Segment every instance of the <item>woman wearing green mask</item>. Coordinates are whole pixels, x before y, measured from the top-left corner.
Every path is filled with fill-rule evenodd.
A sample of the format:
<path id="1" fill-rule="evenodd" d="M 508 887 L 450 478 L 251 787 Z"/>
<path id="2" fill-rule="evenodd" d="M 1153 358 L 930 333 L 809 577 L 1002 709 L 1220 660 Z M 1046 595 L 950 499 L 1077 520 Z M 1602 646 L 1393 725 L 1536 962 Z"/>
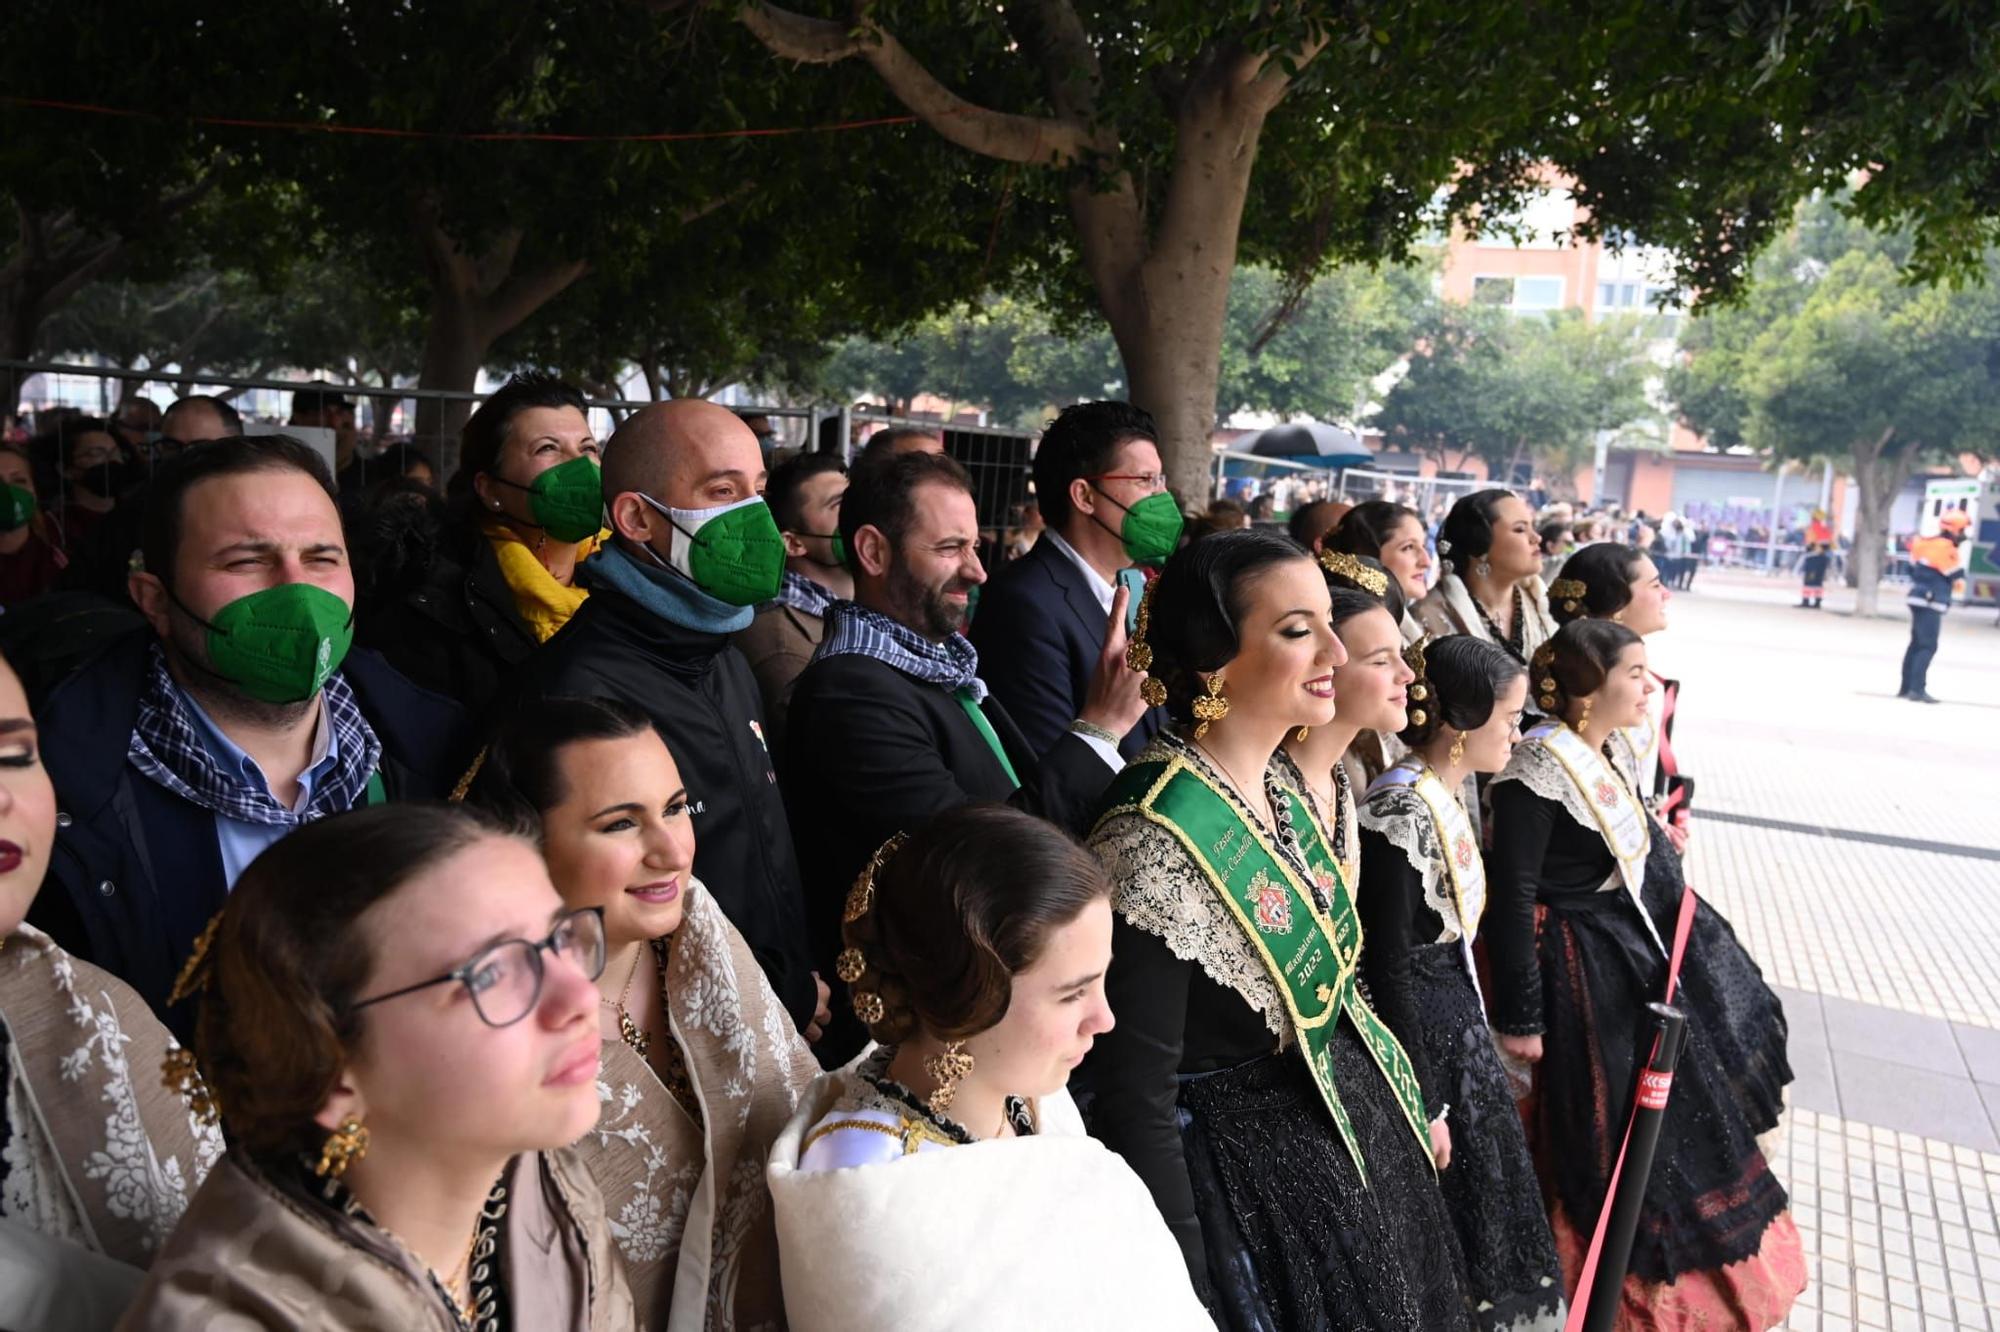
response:
<path id="1" fill-rule="evenodd" d="M 40 510 L 30 462 L 24 450 L 14 444 L 0 444 L 0 607 L 10 608 L 33 599 L 51 586 L 68 561 L 51 539 L 48 518 Z"/>
<path id="2" fill-rule="evenodd" d="M 602 505 L 595 441 L 580 392 L 552 376 L 532 371 L 516 375 L 482 404 L 463 428 L 458 469 L 451 479 L 443 523 L 420 502 L 372 503 L 353 534 L 362 576 L 360 615 L 364 644 L 381 651 L 406 677 L 482 710 L 511 669 L 566 624 L 588 595 L 573 579 L 577 565 L 599 548 Z"/>

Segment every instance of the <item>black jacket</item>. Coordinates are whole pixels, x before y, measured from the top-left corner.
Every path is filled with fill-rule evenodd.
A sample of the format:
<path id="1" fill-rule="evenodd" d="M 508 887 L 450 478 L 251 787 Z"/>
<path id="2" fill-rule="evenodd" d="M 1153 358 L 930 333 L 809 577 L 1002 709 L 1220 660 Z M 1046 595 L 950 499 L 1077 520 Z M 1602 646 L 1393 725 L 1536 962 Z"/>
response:
<path id="1" fill-rule="evenodd" d="M 983 589 L 969 635 L 980 654 L 980 675 L 1015 720 L 1031 749 L 1041 753 L 1057 742 L 1081 712 L 1102 649 L 1108 618 L 1080 569 L 1051 541 L 1043 538 L 1019 559 L 1003 567 Z M 1120 751 L 1130 761 L 1165 723 L 1165 708 L 1150 709 L 1122 740 Z"/>
<path id="2" fill-rule="evenodd" d="M 771 755 L 765 742 L 759 689 L 745 660 L 725 636 L 687 629 L 663 619 L 614 588 L 600 585 L 567 624 L 516 672 L 515 707 L 546 697 L 612 697 L 645 711 L 664 734 L 690 796 L 696 840 L 694 872 L 750 945 L 787 1010 L 802 1028 L 813 1015 L 815 995 L 803 921 L 798 864 Z"/>
<path id="3" fill-rule="evenodd" d="M 195 939 L 224 901 L 227 891 L 213 813 L 184 800 L 132 769 L 126 758 L 154 638 L 149 628 L 118 639 L 55 690 L 37 715 L 41 752 L 58 796 L 57 837 L 47 877 L 28 917 L 63 947 L 126 980 L 185 1038 L 185 1009 L 167 1013 L 166 999 Z M 451 701 L 417 689 L 369 652 L 357 649 L 342 663 L 341 673 L 384 748 L 380 771 L 388 799 L 429 799 L 447 795 L 471 755 L 464 715 Z"/>
<path id="4" fill-rule="evenodd" d="M 513 672 L 539 646 L 534 634 L 520 615 L 489 538 L 461 524 L 437 525 L 424 510 L 412 504 L 383 504 L 354 527 L 356 563 L 368 576 L 357 616 L 357 640 L 381 653 L 397 670 L 419 685 L 458 700 L 474 718 L 483 721 Z"/>
<path id="5" fill-rule="evenodd" d="M 840 948 L 840 911 L 849 887 L 877 848 L 894 833 L 911 831 L 936 814 L 976 801 L 1006 802 L 1082 835 L 1114 773 L 1091 746 L 1067 730 L 1039 755 L 994 696 L 981 707 L 1022 783 L 1016 790 L 992 750 L 952 693 L 864 655 L 817 656 L 800 676 L 791 702 L 783 769 L 786 801 L 806 872 L 806 917 L 815 961 L 834 992 L 832 1029 L 817 1051 L 823 1062 L 841 1060 L 859 1048 L 863 1035 L 830 964 Z"/>

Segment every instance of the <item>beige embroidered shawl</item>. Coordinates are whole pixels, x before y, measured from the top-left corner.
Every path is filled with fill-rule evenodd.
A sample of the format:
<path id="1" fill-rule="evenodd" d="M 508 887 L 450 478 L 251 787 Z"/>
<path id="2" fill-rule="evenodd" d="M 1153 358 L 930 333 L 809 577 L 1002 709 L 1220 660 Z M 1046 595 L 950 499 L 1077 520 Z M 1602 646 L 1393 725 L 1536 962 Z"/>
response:
<path id="1" fill-rule="evenodd" d="M 1494 641 L 1474 605 L 1470 592 L 1456 574 L 1447 572 L 1415 608 L 1415 614 L 1425 631 L 1436 637 L 1463 634 Z M 1556 626 L 1549 611 L 1545 589 L 1539 577 L 1531 576 L 1521 581 L 1523 622 L 1522 651 L 1523 659 L 1531 659 L 1536 649 L 1556 632 Z"/>
<path id="2" fill-rule="evenodd" d="M 0 1017 L 7 1034 L 1 1150 L 8 1166 L 0 1214 L 55 1238 L 70 1241 L 134 1267 L 146 1267 L 181 1217 L 198 1186 L 223 1152 L 220 1132 L 192 1117 L 183 1099 L 162 1083 L 161 1060 L 177 1044 L 142 999 L 123 982 L 65 952 L 33 927 L 21 926 L 0 949 Z"/>
<path id="3" fill-rule="evenodd" d="M 597 1126 L 576 1149 L 603 1192 L 610 1227 L 622 1255 L 643 1328 L 752 1329 L 784 1326 L 774 1230 L 763 1175 L 765 1158 L 801 1095 L 821 1071 L 747 946 L 699 881 L 690 881 L 682 924 L 670 942 L 665 979 L 666 1009 L 702 1114 L 698 1124 L 648 1064 L 620 1040 L 605 1041 L 599 1086 L 602 1109 Z"/>
<path id="4" fill-rule="evenodd" d="M 396 1329 L 400 1332 L 459 1332 L 460 1320 L 443 1299 L 421 1261 L 385 1232 L 341 1213 L 231 1153 L 210 1174 L 119 1325 L 120 1332 L 195 1332 L 247 1328 L 356 1332 L 362 1329 Z M 517 1156 L 508 1169 L 506 1268 L 513 1327 L 541 1332 L 630 1332 L 636 1326 L 634 1306 L 605 1222 L 602 1198 L 571 1150 Z"/>

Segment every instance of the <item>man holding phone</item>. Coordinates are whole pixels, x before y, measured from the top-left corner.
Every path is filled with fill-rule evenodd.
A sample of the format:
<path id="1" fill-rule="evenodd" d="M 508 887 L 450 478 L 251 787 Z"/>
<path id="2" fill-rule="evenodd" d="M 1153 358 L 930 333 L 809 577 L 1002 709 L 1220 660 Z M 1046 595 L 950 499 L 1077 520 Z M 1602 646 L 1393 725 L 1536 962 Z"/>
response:
<path id="1" fill-rule="evenodd" d="M 1183 520 L 1177 500 L 1166 488 L 1155 423 L 1149 414 L 1123 401 L 1076 404 L 1063 410 L 1044 432 L 1033 460 L 1033 477 L 1046 531 L 1030 552 L 1002 568 L 984 590 L 971 631 L 984 679 L 1037 751 L 1053 744 L 1082 712 L 1106 642 L 1109 617 L 1121 586 L 1128 634 L 1137 615 L 1146 580 L 1178 546 Z M 1154 708 L 1118 740 L 1120 751 L 1129 761 L 1165 722 L 1164 709 Z"/>

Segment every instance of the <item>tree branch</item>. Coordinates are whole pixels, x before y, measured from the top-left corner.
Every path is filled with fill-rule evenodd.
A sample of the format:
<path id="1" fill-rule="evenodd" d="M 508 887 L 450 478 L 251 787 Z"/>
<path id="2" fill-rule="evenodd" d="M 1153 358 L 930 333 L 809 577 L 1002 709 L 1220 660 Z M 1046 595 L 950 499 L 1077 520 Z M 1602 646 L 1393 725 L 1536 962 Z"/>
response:
<path id="1" fill-rule="evenodd" d="M 514 328 L 589 271 L 589 262 L 582 260 L 565 260 L 550 263 L 530 272 L 507 277 L 480 305 L 481 324 L 488 336 L 495 339 Z"/>
<path id="2" fill-rule="evenodd" d="M 1049 166 L 1066 165 L 1086 158 L 1092 147 L 1088 128 L 1073 121 L 1000 112 L 970 103 L 939 82 L 894 36 L 864 17 L 853 30 L 840 23 L 812 18 L 756 0 L 751 0 L 738 13 L 743 24 L 777 55 L 803 63 L 825 64 L 859 56 L 873 68 L 892 94 L 931 129 L 962 148 L 998 160 Z"/>

